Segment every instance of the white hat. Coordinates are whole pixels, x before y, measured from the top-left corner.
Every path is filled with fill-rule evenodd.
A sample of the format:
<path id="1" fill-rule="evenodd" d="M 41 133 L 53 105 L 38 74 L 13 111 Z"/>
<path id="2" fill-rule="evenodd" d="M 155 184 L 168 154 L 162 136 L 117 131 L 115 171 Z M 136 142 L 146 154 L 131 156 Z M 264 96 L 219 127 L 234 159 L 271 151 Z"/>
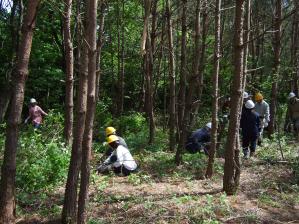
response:
<path id="1" fill-rule="evenodd" d="M 37 102 L 36 99 L 32 98 L 31 97 L 30 102 L 32 104 Z"/>
<path id="2" fill-rule="evenodd" d="M 207 126 L 210 130 L 212 128 L 212 124 L 213 123 L 209 122 L 206 124 L 206 128 Z"/>
<path id="3" fill-rule="evenodd" d="M 249 98 L 249 94 L 246 92 L 244 92 L 243 95 L 243 99 L 248 98 Z"/>
<path id="4" fill-rule="evenodd" d="M 294 92 L 290 92 L 288 98 L 289 99 L 290 99 L 296 96 Z"/>
<path id="5" fill-rule="evenodd" d="M 253 109 L 255 106 L 254 102 L 252 100 L 248 100 L 245 104 L 245 107 L 248 109 Z"/>

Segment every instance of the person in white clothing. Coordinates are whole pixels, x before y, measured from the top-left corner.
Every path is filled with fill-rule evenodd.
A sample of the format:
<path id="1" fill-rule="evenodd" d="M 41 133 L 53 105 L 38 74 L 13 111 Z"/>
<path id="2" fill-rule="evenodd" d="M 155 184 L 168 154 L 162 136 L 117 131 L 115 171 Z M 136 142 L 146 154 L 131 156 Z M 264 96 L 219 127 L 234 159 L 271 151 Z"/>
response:
<path id="1" fill-rule="evenodd" d="M 133 172 L 137 170 L 137 165 L 129 150 L 127 148 L 120 144 L 118 136 L 114 135 L 110 135 L 107 139 L 107 142 L 114 150 L 110 156 L 106 159 L 102 165 L 98 166 L 97 171 L 100 173 L 106 173 L 110 171 L 108 170 L 113 170 L 115 174 L 120 174 L 124 176 L 128 176 L 129 175 Z"/>

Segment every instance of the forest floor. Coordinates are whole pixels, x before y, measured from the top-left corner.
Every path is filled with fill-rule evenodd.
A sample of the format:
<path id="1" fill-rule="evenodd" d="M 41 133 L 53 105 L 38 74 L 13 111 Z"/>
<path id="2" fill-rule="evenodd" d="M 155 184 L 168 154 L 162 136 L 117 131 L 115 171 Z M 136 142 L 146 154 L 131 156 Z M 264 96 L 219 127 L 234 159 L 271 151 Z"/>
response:
<path id="1" fill-rule="evenodd" d="M 206 165 L 206 157 L 201 154 L 184 156 L 184 163 L 177 168 L 173 162 L 173 153 L 158 152 L 154 153 L 144 151 L 136 156 L 141 166 L 140 172 L 127 177 L 120 177 L 112 175 L 102 177 L 93 172 L 90 189 L 90 199 L 88 214 L 90 224 L 109 223 L 299 223 L 299 187 L 296 183 L 294 172 L 291 165 L 293 160 L 280 161 L 279 152 L 270 145 L 266 146 L 258 150 L 256 157 L 246 160 L 242 160 L 242 171 L 240 181 L 240 188 L 235 196 L 227 196 L 222 192 L 223 158 L 217 158 L 215 164 L 215 174 L 211 180 L 203 178 Z M 60 214 L 64 189 L 62 188 L 48 198 L 47 203 L 40 207 L 49 208 L 43 214 L 36 209 L 22 208 L 23 214 L 18 223 L 60 223 L 54 219 Z M 294 143 L 288 150 L 298 157 L 299 150 L 298 145 Z M 266 150 L 271 155 L 270 157 L 265 157 Z"/>

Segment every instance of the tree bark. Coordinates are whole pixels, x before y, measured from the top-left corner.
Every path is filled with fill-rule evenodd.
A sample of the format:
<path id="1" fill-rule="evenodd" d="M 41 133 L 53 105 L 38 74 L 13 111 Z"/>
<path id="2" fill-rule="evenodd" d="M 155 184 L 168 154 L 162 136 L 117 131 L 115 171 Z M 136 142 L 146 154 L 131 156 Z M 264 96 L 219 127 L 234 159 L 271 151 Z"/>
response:
<path id="1" fill-rule="evenodd" d="M 198 78 L 199 76 L 198 70 L 199 66 L 200 50 L 200 0 L 197 0 L 196 12 L 195 31 L 195 50 L 194 54 L 193 71 L 193 75 L 189 76 L 185 102 L 185 109 L 184 113 L 183 124 L 184 124 L 181 131 L 181 140 L 183 143 L 186 141 L 187 131 L 191 129 L 190 124 L 190 115 L 192 110 L 193 102 L 193 96 Z M 179 165 L 182 161 L 182 157 L 183 147 L 178 147 L 176 152 L 175 159 L 177 165 Z"/>
<path id="2" fill-rule="evenodd" d="M 100 88 L 101 71 L 100 69 L 101 57 L 102 47 L 104 43 L 103 42 L 104 22 L 105 24 L 105 9 L 107 6 L 105 5 L 109 3 L 107 2 L 108 3 L 101 2 L 100 9 L 99 27 L 99 31 L 97 43 L 97 53 L 96 60 L 97 58 L 96 66 L 97 64 L 96 79 L 96 102 L 100 101 L 99 100 L 99 95 L 100 91 L 99 86 Z"/>
<path id="3" fill-rule="evenodd" d="M 227 141 L 225 147 L 225 162 L 224 166 L 223 189 L 229 196 L 235 193 L 238 187 L 235 176 L 236 170 L 240 167 L 236 167 L 235 158 L 238 154 L 236 154 L 237 139 L 238 139 L 240 121 L 239 119 L 241 111 L 241 107 L 243 88 L 242 90 L 243 70 L 243 59 L 244 55 L 243 36 L 243 24 L 244 0 L 236 0 L 235 15 L 234 38 L 234 71 L 233 84 L 231 94 L 231 102 L 235 102 L 231 106 Z"/>
<path id="4" fill-rule="evenodd" d="M 212 123 L 211 144 L 211 146 L 209 152 L 209 157 L 207 169 L 205 174 L 208 178 L 212 177 L 213 173 L 213 169 L 215 152 L 217 147 L 217 143 L 218 111 L 218 106 L 219 90 L 218 92 L 219 84 L 218 86 L 219 77 L 221 50 L 220 42 L 221 24 L 221 0 L 216 0 L 215 17 L 215 34 L 214 55 L 214 63 L 213 67 L 214 71 L 213 78 L 213 96 Z"/>
<path id="5" fill-rule="evenodd" d="M 173 151 L 175 150 L 176 138 L 175 134 L 176 120 L 176 93 L 175 89 L 176 85 L 175 74 L 175 58 L 173 44 L 173 40 L 172 23 L 170 7 L 170 0 L 166 0 L 166 13 L 167 27 L 168 39 L 169 59 L 169 86 L 170 92 L 169 117 L 170 115 L 169 124 L 169 148 L 172 152 Z"/>
<path id="6" fill-rule="evenodd" d="M 87 85 L 88 63 L 88 46 L 86 41 L 78 42 L 80 54 L 79 75 L 79 86 L 76 107 L 77 114 L 76 115 L 76 119 L 74 131 L 74 141 L 73 139 L 71 158 L 69 166 L 68 175 L 64 199 L 64 203 L 62 213 L 62 219 L 61 221 L 63 224 L 76 223 L 77 217 L 77 192 L 79 173 L 81 164 L 82 152 L 82 146 L 83 136 L 85 125 L 86 110 L 87 92 Z M 78 18 L 78 31 L 82 30 L 81 29 L 81 18 Z M 83 39 L 87 40 L 88 34 L 85 30 Z M 85 17 L 84 24 L 86 30 L 87 27 L 87 20 Z M 78 17 L 80 14 L 78 12 Z"/>
<path id="7" fill-rule="evenodd" d="M 72 4 L 72 0 L 65 0 L 64 3 L 65 5 L 63 17 L 63 35 L 65 58 L 65 69 L 66 67 L 65 74 L 65 81 L 66 79 L 65 86 L 66 95 L 65 98 L 65 121 L 64 132 L 65 140 L 66 144 L 70 145 L 72 141 L 73 125 L 73 109 L 74 105 L 73 100 L 73 66 L 74 62 L 73 51 L 73 46 L 71 36 L 71 26 Z"/>
<path id="8" fill-rule="evenodd" d="M 28 75 L 28 67 L 31 50 L 33 35 L 33 31 L 35 27 L 37 12 L 40 1 L 38 0 L 30 0 L 27 5 L 27 11 L 22 29 L 22 37 L 18 54 L 16 67 L 13 73 L 14 84 L 10 108 L 10 112 L 7 124 L 4 158 L 1 170 L 0 193 L 0 223 L 6 224 L 15 223 L 15 211 L 16 207 L 15 200 L 15 186 L 16 164 L 16 155 L 18 139 L 18 127 L 21 121 L 21 116 L 24 98 L 25 83 Z"/>
<path id="9" fill-rule="evenodd" d="M 277 98 L 278 86 L 278 82 L 280 71 L 280 64 L 281 42 L 281 35 L 282 13 L 282 1 L 280 0 L 276 0 L 275 3 L 274 25 L 274 27 L 275 31 L 273 40 L 274 56 L 274 62 L 272 84 L 271 96 L 270 107 L 270 113 L 269 132 L 270 137 L 275 131 L 275 123 L 277 107 Z"/>
<path id="10" fill-rule="evenodd" d="M 87 31 L 88 37 L 87 39 L 89 48 L 88 49 L 88 85 L 87 104 L 87 108 L 85 124 L 85 128 L 83 137 L 82 148 L 81 178 L 78 205 L 78 224 L 86 223 L 87 219 L 87 215 L 85 209 L 89 199 L 88 194 L 89 185 L 90 169 L 90 160 L 92 144 L 93 128 L 96 100 L 95 102 L 96 76 L 96 55 L 97 51 L 96 44 L 97 20 L 97 0 L 86 0 L 88 12 L 87 16 L 88 20 L 88 27 Z"/>
<path id="11" fill-rule="evenodd" d="M 293 73 L 293 91 L 298 97 L 299 91 L 299 82 L 298 84 L 299 78 L 299 42 L 298 44 L 299 38 L 298 39 L 299 33 L 299 1 L 297 0 L 294 1 L 296 13 L 294 15 L 294 26 L 293 45 L 292 49 L 294 49 L 293 58 L 293 64 L 294 68 Z"/>
<path id="12" fill-rule="evenodd" d="M 183 148 L 185 143 L 183 137 L 183 128 L 184 124 L 183 121 L 185 108 L 186 88 L 186 79 L 187 69 L 186 52 L 186 48 L 187 28 L 187 0 L 182 0 L 182 7 L 181 26 L 181 30 L 182 34 L 181 41 L 181 59 L 180 78 L 178 98 L 178 125 L 179 143 L 178 148 Z"/>

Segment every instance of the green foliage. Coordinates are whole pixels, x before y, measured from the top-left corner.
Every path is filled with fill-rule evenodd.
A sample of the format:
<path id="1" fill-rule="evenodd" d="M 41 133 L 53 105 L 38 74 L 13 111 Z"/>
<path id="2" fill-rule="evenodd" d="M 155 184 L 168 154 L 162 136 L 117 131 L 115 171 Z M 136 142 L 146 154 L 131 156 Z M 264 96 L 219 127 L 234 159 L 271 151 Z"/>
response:
<path id="1" fill-rule="evenodd" d="M 17 156 L 17 170 L 16 183 L 19 190 L 27 192 L 27 193 L 50 189 L 56 186 L 66 177 L 70 154 L 68 149 L 64 144 L 61 138 L 62 129 L 58 129 L 62 127 L 61 114 L 50 113 L 46 120 L 44 127 L 40 130 L 33 130 L 31 127 L 27 132 L 23 132 L 20 137 L 19 146 L 19 150 Z"/>
<path id="2" fill-rule="evenodd" d="M 121 116 L 114 121 L 116 127 L 118 127 L 118 130 L 122 130 L 121 131 L 124 135 L 126 134 L 133 133 L 137 133 L 143 131 L 146 126 L 146 120 L 143 114 L 136 112 L 130 112 L 126 115 Z"/>

